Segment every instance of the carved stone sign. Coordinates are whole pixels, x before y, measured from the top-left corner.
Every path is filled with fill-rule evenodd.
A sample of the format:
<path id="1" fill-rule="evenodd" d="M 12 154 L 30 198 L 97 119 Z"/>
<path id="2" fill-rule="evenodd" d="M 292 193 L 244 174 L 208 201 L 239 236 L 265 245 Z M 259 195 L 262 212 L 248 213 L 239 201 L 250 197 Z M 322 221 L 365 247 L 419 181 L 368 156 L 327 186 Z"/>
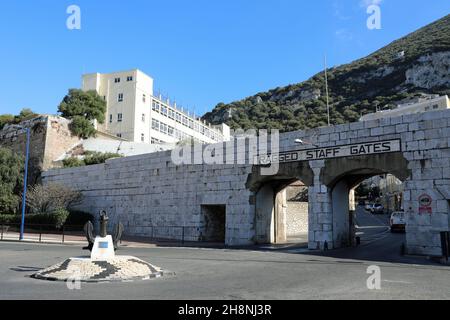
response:
<path id="1" fill-rule="evenodd" d="M 364 143 L 330 147 L 286 152 L 277 154 L 260 155 L 256 162 L 261 165 L 266 165 L 277 162 L 281 163 L 327 159 L 345 157 L 378 154 L 396 152 L 401 151 L 401 140 L 394 140 Z"/>

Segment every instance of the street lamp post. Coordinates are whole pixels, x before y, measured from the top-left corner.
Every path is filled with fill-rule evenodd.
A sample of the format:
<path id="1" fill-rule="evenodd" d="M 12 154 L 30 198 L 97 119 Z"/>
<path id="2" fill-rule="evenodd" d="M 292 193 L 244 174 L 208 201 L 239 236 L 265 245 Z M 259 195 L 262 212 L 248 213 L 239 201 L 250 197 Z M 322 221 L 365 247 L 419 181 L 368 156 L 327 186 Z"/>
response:
<path id="1" fill-rule="evenodd" d="M 27 186 L 28 174 L 29 152 L 30 144 L 30 128 L 26 128 L 27 139 L 26 142 L 26 151 L 24 175 L 24 187 L 22 199 L 22 213 L 20 231 L 20 240 L 24 240 L 24 227 L 25 221 L 26 201 Z"/>

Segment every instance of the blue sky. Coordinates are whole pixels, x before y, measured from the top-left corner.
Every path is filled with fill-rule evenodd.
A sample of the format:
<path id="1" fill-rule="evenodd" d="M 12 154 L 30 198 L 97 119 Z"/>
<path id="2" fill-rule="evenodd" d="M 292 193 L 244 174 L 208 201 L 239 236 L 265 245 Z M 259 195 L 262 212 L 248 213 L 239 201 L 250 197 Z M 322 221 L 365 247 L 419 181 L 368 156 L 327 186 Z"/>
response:
<path id="1" fill-rule="evenodd" d="M 17 113 L 26 106 L 40 113 L 56 113 L 57 106 L 69 88 L 80 88 L 81 73 L 115 71 L 138 68 L 152 76 L 155 81 L 155 90 L 159 90 L 187 108 L 202 114 L 220 102 L 230 102 L 273 88 L 303 81 L 323 69 L 323 57 L 326 52 L 330 66 L 346 63 L 366 55 L 398 38 L 450 13 L 450 1 L 446 0 L 270 0 L 166 0 L 162 1 L 144 0 L 39 0 L 11 0 L 2 2 L 0 13 L 1 64 L 0 113 Z M 374 2 L 380 4 L 382 16 L 382 30 L 369 30 L 366 26 L 366 6 Z M 81 8 L 81 30 L 66 29 L 67 7 L 74 4 Z"/>

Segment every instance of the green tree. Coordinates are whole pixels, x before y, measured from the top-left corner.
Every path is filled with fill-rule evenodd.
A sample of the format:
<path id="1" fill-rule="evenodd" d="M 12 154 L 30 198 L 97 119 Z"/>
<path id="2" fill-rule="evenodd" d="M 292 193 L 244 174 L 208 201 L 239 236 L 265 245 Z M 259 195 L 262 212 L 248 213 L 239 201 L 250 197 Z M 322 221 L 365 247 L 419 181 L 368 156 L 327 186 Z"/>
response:
<path id="1" fill-rule="evenodd" d="M 9 124 L 14 122 L 14 116 L 10 114 L 2 114 L 4 115 L 0 115 L 0 130 L 4 128 L 5 125 Z"/>
<path id="2" fill-rule="evenodd" d="M 23 158 L 14 153 L 10 149 L 0 147 L 0 213 L 12 214 L 17 212 L 18 207 L 19 209 L 20 197 L 20 193 L 23 186 L 23 175 L 24 165 Z"/>
<path id="3" fill-rule="evenodd" d="M 18 124 L 22 122 L 23 121 L 30 120 L 38 116 L 38 114 L 37 114 L 30 109 L 28 108 L 23 108 L 19 114 L 20 115 L 16 115 L 6 114 L 0 115 L 0 130 L 4 128 L 5 125 L 10 124 Z"/>
<path id="4" fill-rule="evenodd" d="M 95 135 L 95 129 L 93 123 L 94 119 L 101 123 L 105 123 L 106 101 L 98 95 L 96 91 L 89 91 L 85 92 L 78 89 L 70 89 L 68 95 L 64 97 L 58 108 L 58 112 L 64 117 L 72 120 L 71 129 L 74 133 L 80 137 L 85 138 Z"/>
<path id="5" fill-rule="evenodd" d="M 74 116 L 70 125 L 70 128 L 73 134 L 74 134 L 81 138 L 86 139 L 90 137 L 95 136 L 96 131 L 94 126 L 92 122 L 82 116 Z"/>
<path id="6" fill-rule="evenodd" d="M 30 109 L 29 108 L 25 108 L 20 111 L 19 115 L 15 116 L 14 118 L 14 122 L 18 124 L 19 123 L 23 121 L 30 120 L 38 116 L 38 114 L 37 114 Z"/>

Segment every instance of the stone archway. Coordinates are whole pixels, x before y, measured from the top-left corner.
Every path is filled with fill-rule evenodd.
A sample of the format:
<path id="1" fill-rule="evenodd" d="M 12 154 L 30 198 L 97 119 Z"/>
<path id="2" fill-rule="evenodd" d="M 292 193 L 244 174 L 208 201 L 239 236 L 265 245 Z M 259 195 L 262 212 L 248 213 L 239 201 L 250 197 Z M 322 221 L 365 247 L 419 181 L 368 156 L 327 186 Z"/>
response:
<path id="1" fill-rule="evenodd" d="M 300 181 L 307 187 L 311 186 L 313 181 L 313 172 L 309 166 L 308 162 L 296 162 L 294 163 L 286 163 L 280 164 L 280 169 L 276 175 L 270 176 L 261 175 L 260 167 L 256 166 L 253 169 L 247 180 L 247 188 L 253 192 L 255 211 L 255 219 L 254 223 L 255 229 L 255 243 L 261 244 L 278 243 L 283 243 L 287 241 L 286 214 L 287 207 L 286 188 L 296 181 Z"/>
<path id="2" fill-rule="evenodd" d="M 408 167 L 408 162 L 400 151 L 395 153 L 370 155 L 362 156 L 330 159 L 319 161 L 315 161 L 313 165 L 315 173 L 315 182 L 310 197 L 310 205 L 313 209 L 311 213 L 313 216 L 309 231 L 314 234 L 310 241 L 309 246 L 311 249 L 328 247 L 330 249 L 348 246 L 351 242 L 350 225 L 349 213 L 351 209 L 349 195 L 352 189 L 364 180 L 373 176 L 390 173 L 402 181 L 410 179 L 411 175 L 411 171 Z"/>

